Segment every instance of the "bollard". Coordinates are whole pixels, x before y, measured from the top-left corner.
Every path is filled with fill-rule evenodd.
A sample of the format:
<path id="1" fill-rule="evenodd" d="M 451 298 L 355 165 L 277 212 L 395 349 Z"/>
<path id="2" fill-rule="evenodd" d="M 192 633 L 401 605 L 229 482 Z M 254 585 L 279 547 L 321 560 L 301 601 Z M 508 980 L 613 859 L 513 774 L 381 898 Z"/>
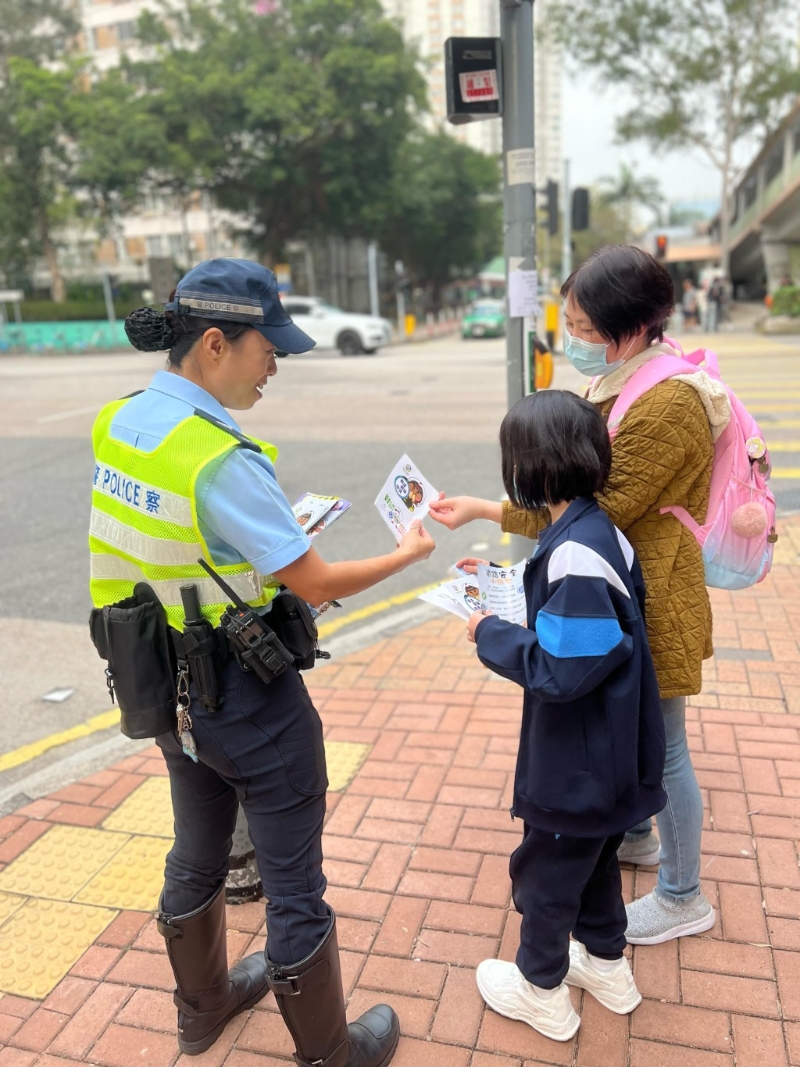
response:
<path id="1" fill-rule="evenodd" d="M 226 882 L 226 899 L 228 904 L 240 904 L 259 900 L 263 895 L 263 889 L 255 858 L 255 850 L 249 834 L 249 830 L 244 812 L 240 804 L 237 812 L 237 816 L 229 862 L 230 869 Z"/>

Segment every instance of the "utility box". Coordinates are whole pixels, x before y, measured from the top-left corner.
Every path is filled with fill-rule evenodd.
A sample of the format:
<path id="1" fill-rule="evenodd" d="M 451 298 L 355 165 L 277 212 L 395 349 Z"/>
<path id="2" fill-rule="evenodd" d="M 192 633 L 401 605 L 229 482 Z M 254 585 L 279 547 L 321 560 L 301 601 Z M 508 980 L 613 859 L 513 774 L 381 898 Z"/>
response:
<path id="1" fill-rule="evenodd" d="M 445 72 L 448 120 L 456 125 L 484 119 L 502 116 L 502 68 L 500 39 L 488 37 L 481 38 L 453 37 L 445 41 Z"/>

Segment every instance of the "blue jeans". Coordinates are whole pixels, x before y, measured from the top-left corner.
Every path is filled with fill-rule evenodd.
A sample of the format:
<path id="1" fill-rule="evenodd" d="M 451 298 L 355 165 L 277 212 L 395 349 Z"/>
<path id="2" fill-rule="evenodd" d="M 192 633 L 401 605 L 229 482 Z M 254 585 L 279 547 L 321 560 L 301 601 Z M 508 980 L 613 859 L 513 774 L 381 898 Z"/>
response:
<path id="1" fill-rule="evenodd" d="M 703 814 L 702 800 L 688 749 L 685 724 L 686 697 L 662 699 L 666 738 L 666 758 L 663 783 L 667 798 L 667 806 L 656 816 L 661 846 L 661 856 L 657 887 L 658 895 L 673 902 L 689 901 L 700 892 L 700 861 Z M 645 836 L 652 831 L 652 819 L 647 819 L 628 832 L 625 838 L 632 839 Z"/>

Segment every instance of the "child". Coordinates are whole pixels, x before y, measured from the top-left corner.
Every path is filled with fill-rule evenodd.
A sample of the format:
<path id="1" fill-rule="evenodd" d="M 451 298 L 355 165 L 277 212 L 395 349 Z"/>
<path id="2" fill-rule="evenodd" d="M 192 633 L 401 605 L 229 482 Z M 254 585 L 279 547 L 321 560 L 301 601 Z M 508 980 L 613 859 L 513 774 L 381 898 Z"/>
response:
<path id="1" fill-rule="evenodd" d="M 500 430 L 503 482 L 513 505 L 529 510 L 547 507 L 552 519 L 526 569 L 527 628 L 476 612 L 469 620 L 469 634 L 485 667 L 519 684 L 525 691 L 512 814 L 524 821 L 524 837 L 509 863 L 515 907 L 523 915 L 516 964 L 487 959 L 477 967 L 478 988 L 487 1004 L 502 1015 L 525 1022 L 552 1039 L 568 1041 L 580 1026 L 566 985 L 581 986 L 618 1015 L 629 1013 L 642 1001 L 624 955 L 626 916 L 616 853 L 626 830 L 665 807 L 666 798 L 661 786 L 665 749 L 663 717 L 643 620 L 644 591 L 639 564 L 628 541 L 601 510 L 593 496 L 603 489 L 610 471 L 611 447 L 603 419 L 591 404 L 568 392 L 548 391 L 525 397 L 508 412 Z"/>

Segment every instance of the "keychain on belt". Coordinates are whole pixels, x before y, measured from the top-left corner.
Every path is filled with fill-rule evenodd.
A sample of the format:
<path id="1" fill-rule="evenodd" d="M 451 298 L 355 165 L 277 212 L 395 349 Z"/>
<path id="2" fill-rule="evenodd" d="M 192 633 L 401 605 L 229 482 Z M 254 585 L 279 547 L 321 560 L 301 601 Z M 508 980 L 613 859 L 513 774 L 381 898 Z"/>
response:
<path id="1" fill-rule="evenodd" d="M 196 742 L 191 731 L 192 721 L 189 710 L 191 702 L 189 691 L 189 676 L 187 667 L 181 667 L 178 672 L 177 687 L 177 729 L 183 752 L 196 763 L 198 762 Z"/>

